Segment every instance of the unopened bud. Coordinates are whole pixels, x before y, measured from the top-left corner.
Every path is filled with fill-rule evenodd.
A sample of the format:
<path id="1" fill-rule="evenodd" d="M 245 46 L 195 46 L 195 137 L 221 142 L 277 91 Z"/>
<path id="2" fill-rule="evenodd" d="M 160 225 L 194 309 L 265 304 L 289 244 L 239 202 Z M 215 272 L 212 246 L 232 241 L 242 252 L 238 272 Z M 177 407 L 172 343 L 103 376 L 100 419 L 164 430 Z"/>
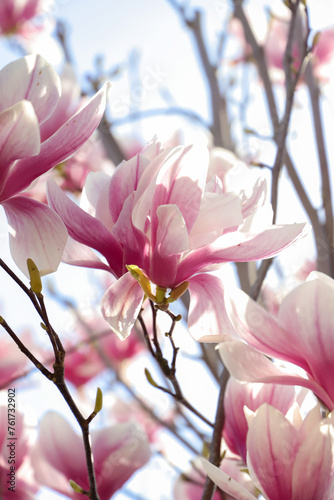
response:
<path id="1" fill-rule="evenodd" d="M 102 408 L 103 402 L 103 396 L 102 391 L 98 386 L 97 390 L 95 403 L 94 412 L 96 414 L 100 412 Z"/>
<path id="2" fill-rule="evenodd" d="M 83 494 L 85 493 L 84 491 L 74 480 L 70 479 L 69 482 L 70 485 L 75 492 Z"/>
<path id="3" fill-rule="evenodd" d="M 36 265 L 33 261 L 32 259 L 28 258 L 27 261 L 27 265 L 30 278 L 30 282 L 31 290 L 36 294 L 40 294 L 42 291 L 42 284 L 40 274 L 38 269 Z"/>

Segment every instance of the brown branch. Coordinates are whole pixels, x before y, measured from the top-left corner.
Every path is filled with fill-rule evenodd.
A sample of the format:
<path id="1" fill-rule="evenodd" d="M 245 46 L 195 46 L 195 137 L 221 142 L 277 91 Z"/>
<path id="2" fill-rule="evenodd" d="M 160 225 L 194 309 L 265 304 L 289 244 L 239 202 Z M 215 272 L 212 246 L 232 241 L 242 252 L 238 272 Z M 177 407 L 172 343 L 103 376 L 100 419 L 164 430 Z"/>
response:
<path id="1" fill-rule="evenodd" d="M 209 461 L 213 464 L 219 467 L 221 462 L 221 445 L 222 435 L 225 419 L 224 398 L 225 396 L 226 386 L 229 379 L 229 373 L 225 367 L 221 376 L 220 385 L 220 391 L 218 399 L 215 420 L 214 429 L 210 449 Z M 207 478 L 204 488 L 202 496 L 202 500 L 211 500 L 215 489 L 215 485 L 211 479 Z"/>
<path id="2" fill-rule="evenodd" d="M 333 248 L 334 236 L 333 234 L 334 226 L 331 183 L 329 172 L 329 167 L 324 136 L 324 131 L 320 108 L 320 91 L 318 83 L 314 76 L 311 61 L 307 66 L 305 72 L 305 80 L 308 88 L 313 118 L 313 123 L 318 155 L 318 159 L 320 168 L 322 195 L 324 212 L 325 212 L 325 238 L 328 254 L 328 267 L 327 274 L 334 278 L 334 246 Z"/>

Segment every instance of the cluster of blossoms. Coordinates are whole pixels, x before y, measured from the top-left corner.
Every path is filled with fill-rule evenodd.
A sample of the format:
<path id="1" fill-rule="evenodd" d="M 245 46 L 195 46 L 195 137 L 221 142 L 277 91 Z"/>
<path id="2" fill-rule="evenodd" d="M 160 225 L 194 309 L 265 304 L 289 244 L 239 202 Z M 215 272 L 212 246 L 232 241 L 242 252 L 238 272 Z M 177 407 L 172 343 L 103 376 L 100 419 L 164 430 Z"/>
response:
<path id="1" fill-rule="evenodd" d="M 216 343 L 223 362 L 231 374 L 225 397 L 226 420 L 222 437 L 224 449 L 228 451 L 219 468 L 204 459 L 190 471 L 186 482 L 180 478 L 175 487 L 175 498 L 201 498 L 204 471 L 234 499 L 255 499 L 259 490 L 266 500 L 331 499 L 333 494 L 333 433 L 334 385 L 329 375 L 334 360 L 333 321 L 330 312 L 334 286 L 331 278 L 316 272 L 284 298 L 275 317 L 239 290 L 232 290 L 211 272 L 227 262 L 244 262 L 273 257 L 300 238 L 305 233 L 305 224 L 272 225 L 272 208 L 266 198 L 266 181 L 258 178 L 248 190 L 232 188 L 232 178 L 249 170 L 229 151 L 196 146 L 164 148 L 155 140 L 140 153 L 118 165 L 95 171 L 85 162 L 77 178 L 77 187 L 62 181 L 61 188 L 50 174 L 47 180 L 47 202 L 32 183 L 57 165 L 58 170 L 69 168 L 71 156 L 93 136 L 105 109 L 107 84 L 82 107 L 76 89 L 67 87 L 47 62 L 37 55 L 24 57 L 0 71 L 0 200 L 9 222 L 11 253 L 19 268 L 28 276 L 27 258 L 32 258 L 42 275 L 55 271 L 60 262 L 108 271 L 112 282 L 102 298 L 101 307 L 103 317 L 123 343 L 121 348 L 116 347 L 116 336 L 100 340 L 100 347 L 115 366 L 143 349 L 132 332 L 146 298 L 164 312 L 189 289 L 190 295 L 188 326 L 190 334 L 196 341 Z M 89 491 L 83 444 L 68 423 L 57 414 L 49 413 L 41 423 L 38 441 L 30 455 L 19 417 L 22 462 L 26 456 L 38 482 L 74 499 L 82 498 L 67 485 L 70 478 Z M 101 500 L 110 498 L 151 456 L 149 433 L 130 420 L 120 420 L 109 427 L 93 431 L 92 440 L 97 486 Z M 90 343 L 91 339 L 85 330 L 78 334 L 86 344 L 86 351 L 69 353 L 66 377 L 78 388 L 103 370 L 103 363 Z M 322 416 L 319 402 L 304 420 L 301 410 L 305 395 L 304 391 L 297 392 L 294 386 L 303 386 L 315 395 L 328 412 Z M 13 356 L 0 370 L 1 383 L 24 363 Z M 27 498 L 33 498 L 38 485 L 21 479 Z M 63 191 L 82 190 L 80 206 Z M 289 367 L 278 365 L 276 360 L 290 363 Z M 69 461 L 66 451 L 69 446 L 73 452 Z M 5 436 L 0 435 L 0 445 L 4 448 Z"/>

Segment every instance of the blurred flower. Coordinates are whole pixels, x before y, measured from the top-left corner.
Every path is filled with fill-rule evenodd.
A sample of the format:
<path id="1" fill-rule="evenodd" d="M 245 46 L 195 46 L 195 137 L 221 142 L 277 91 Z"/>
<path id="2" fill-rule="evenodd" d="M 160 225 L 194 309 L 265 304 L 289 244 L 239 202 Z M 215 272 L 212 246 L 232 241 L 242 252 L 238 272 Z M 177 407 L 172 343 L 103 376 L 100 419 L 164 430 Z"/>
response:
<path id="1" fill-rule="evenodd" d="M 240 290 L 231 291 L 228 307 L 230 316 L 240 337 L 235 334 L 235 340 L 224 342 L 220 345 L 219 351 L 224 363 L 228 369 L 237 379 L 252 382 L 268 382 L 285 384 L 300 385 L 312 390 L 331 411 L 334 407 L 334 382 L 331 374 L 334 361 L 334 321 L 331 308 L 334 301 L 334 280 L 321 273 L 312 272 L 307 281 L 294 289 L 284 298 L 280 306 L 277 318 L 274 317 Z M 298 374 L 292 370 L 284 371 L 269 360 L 267 356 L 291 363 L 303 369 L 307 377 Z"/>
<path id="2" fill-rule="evenodd" d="M 265 181 L 257 181 L 248 199 L 243 192 L 240 196 L 232 192 L 225 192 L 220 178 L 210 170 L 208 179 L 209 154 L 206 147 L 179 147 L 160 151 L 160 145 L 154 143 L 141 154 L 120 164 L 111 178 L 101 172 L 89 175 L 84 190 L 87 211 L 82 210 L 62 192 L 53 181 L 48 183 L 48 196 L 51 207 L 60 215 L 73 239 L 86 246 L 82 249 L 72 242 L 72 260 L 67 259 L 69 263 L 110 270 L 119 280 L 107 290 L 102 300 L 102 313 L 112 328 L 121 338 L 127 337 L 137 317 L 142 304 L 144 293 L 161 307 L 166 307 L 186 290 L 188 283 L 191 296 L 189 328 L 193 330 L 196 339 L 215 341 L 217 325 L 208 323 L 206 315 L 215 307 L 216 319 L 221 325 L 229 325 L 226 314 L 214 298 L 219 293 L 223 293 L 223 287 L 219 279 L 213 276 L 197 273 L 208 270 L 211 265 L 231 261 L 245 261 L 274 256 L 302 235 L 305 224 L 272 226 L 272 209 L 265 201 Z M 87 253 L 87 246 L 99 251 L 107 260 L 108 266 L 93 253 Z M 238 161 L 231 153 L 226 152 L 229 162 L 232 155 L 236 165 Z M 170 296 L 165 295 L 170 288 Z"/>
<path id="3" fill-rule="evenodd" d="M 111 367 L 115 370 L 119 370 L 123 361 L 131 358 L 141 351 L 144 346 L 139 340 L 136 333 L 127 338 L 124 342 L 120 343 L 107 326 L 105 320 L 101 317 L 95 316 L 86 320 L 86 324 L 78 322 L 74 329 L 73 336 L 78 340 L 66 345 L 65 378 L 78 387 L 86 383 L 107 368 Z M 99 355 L 102 350 L 103 358 Z"/>
<path id="4" fill-rule="evenodd" d="M 33 32 L 37 31 L 38 28 L 31 21 L 42 13 L 44 0 L 1 0 L 0 5 L 0 34 L 5 35 L 18 34 L 22 36 L 28 36 Z"/>
<path id="5" fill-rule="evenodd" d="M 281 412 L 267 404 L 263 404 L 254 415 L 249 417 L 249 429 L 247 439 L 247 464 L 251 478 L 266 500 L 298 499 L 311 500 L 317 499 L 321 500 L 332 498 L 333 478 L 333 440 L 334 436 L 332 418 L 321 420 L 320 412 L 318 407 L 311 411 L 303 422 L 297 408 L 291 423 Z M 202 460 L 203 466 L 210 478 L 224 491 L 241 500 L 256 500 L 255 496 L 251 495 L 242 485 L 206 460 Z"/>
<path id="6" fill-rule="evenodd" d="M 0 405 L 0 476 L 1 480 L 0 485 L 1 500 L 9 500 L 15 497 L 24 500 L 34 500 L 39 487 L 32 478 L 32 470 L 28 454 L 29 450 L 28 439 L 25 428 L 23 415 L 16 410 L 15 413 L 10 413 L 8 408 L 14 408 L 11 406 L 5 407 Z M 14 428 L 14 434 L 12 440 L 8 432 L 9 426 Z M 15 420 L 15 424 L 10 425 L 10 416 Z M 10 490 L 9 487 L 14 487 L 14 490 Z M 13 470 L 13 478 L 10 477 Z"/>
<path id="7" fill-rule="evenodd" d="M 38 482 L 70 498 L 81 500 L 82 495 L 74 492 L 69 484 L 70 478 L 85 490 L 89 490 L 84 447 L 81 439 L 61 415 L 54 412 L 48 412 L 40 423 L 38 441 L 32 453 L 32 461 L 35 471 L 35 475 Z M 98 493 L 101 500 L 109 500 L 112 495 L 122 487 L 132 474 L 147 463 L 151 454 L 147 438 L 142 429 L 132 422 L 127 422 L 92 431 L 91 436 L 92 448 Z"/>
<path id="8" fill-rule="evenodd" d="M 284 61 L 285 53 L 288 37 L 290 23 L 289 19 L 280 19 L 273 16 L 269 24 L 267 38 L 264 44 L 264 49 L 267 62 L 269 67 L 284 71 Z M 312 56 L 309 63 L 312 64 L 314 72 L 320 81 L 327 81 L 326 68 L 332 62 L 334 53 L 334 28 L 327 28 L 317 35 L 317 39 L 312 50 Z M 303 53 L 303 45 L 306 40 L 306 28 L 301 19 L 297 17 L 297 23 L 296 32 L 292 49 L 293 65 L 294 69 L 298 70 L 301 64 L 301 56 Z"/>
<path id="9" fill-rule="evenodd" d="M 27 366 L 28 360 L 24 354 L 20 351 L 18 347 L 13 340 L 8 337 L 2 336 L 0 338 L 0 350 L 1 354 L 0 371 L 0 388 L 4 388 L 9 381 L 15 380 L 15 376 L 16 377 L 23 374 L 24 370 Z M 25 337 L 29 336 L 28 332 L 24 332 Z"/>
<path id="10" fill-rule="evenodd" d="M 54 70 L 39 54 L 22 58 L 7 65 L 0 73 L 0 120 L 1 124 L 0 143 L 0 203 L 4 206 L 10 229 L 10 246 L 13 259 L 24 274 L 28 277 L 27 258 L 32 258 L 42 275 L 54 271 L 58 266 L 67 238 L 67 231 L 60 218 L 47 206 L 27 197 L 17 195 L 30 186 L 35 179 L 76 152 L 79 148 L 91 135 L 98 125 L 105 107 L 106 87 L 96 94 L 83 109 L 69 119 L 42 143 L 40 137 L 40 126 L 51 116 L 57 105 L 60 93 L 59 77 Z"/>

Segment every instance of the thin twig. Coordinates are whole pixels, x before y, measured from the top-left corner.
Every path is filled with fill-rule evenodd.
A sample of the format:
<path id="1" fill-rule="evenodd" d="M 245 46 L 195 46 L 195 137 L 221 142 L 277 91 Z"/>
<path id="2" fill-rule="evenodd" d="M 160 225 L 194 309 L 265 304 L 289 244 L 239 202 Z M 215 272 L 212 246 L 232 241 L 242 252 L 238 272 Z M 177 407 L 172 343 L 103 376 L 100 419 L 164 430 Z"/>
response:
<path id="1" fill-rule="evenodd" d="M 215 420 L 214 429 L 210 449 L 209 461 L 218 467 L 220 466 L 221 458 L 221 445 L 222 435 L 225 419 L 224 398 L 225 396 L 226 386 L 229 379 L 229 373 L 226 368 L 225 368 L 221 376 L 220 385 L 220 391 L 218 399 Z M 215 485 L 211 479 L 207 478 L 204 488 L 202 496 L 202 500 L 211 500 L 215 489 Z"/>
<path id="2" fill-rule="evenodd" d="M 311 63 L 307 65 L 305 72 L 305 80 L 308 88 L 313 118 L 313 123 L 316 140 L 321 179 L 321 184 L 323 204 L 325 215 L 326 242 L 328 254 L 329 268 L 327 274 L 334 278 L 334 249 L 333 245 L 334 239 L 334 226 L 331 182 L 329 172 L 329 167 L 324 136 L 324 131 L 320 108 L 320 93 L 319 86 L 313 74 L 312 64 Z"/>

